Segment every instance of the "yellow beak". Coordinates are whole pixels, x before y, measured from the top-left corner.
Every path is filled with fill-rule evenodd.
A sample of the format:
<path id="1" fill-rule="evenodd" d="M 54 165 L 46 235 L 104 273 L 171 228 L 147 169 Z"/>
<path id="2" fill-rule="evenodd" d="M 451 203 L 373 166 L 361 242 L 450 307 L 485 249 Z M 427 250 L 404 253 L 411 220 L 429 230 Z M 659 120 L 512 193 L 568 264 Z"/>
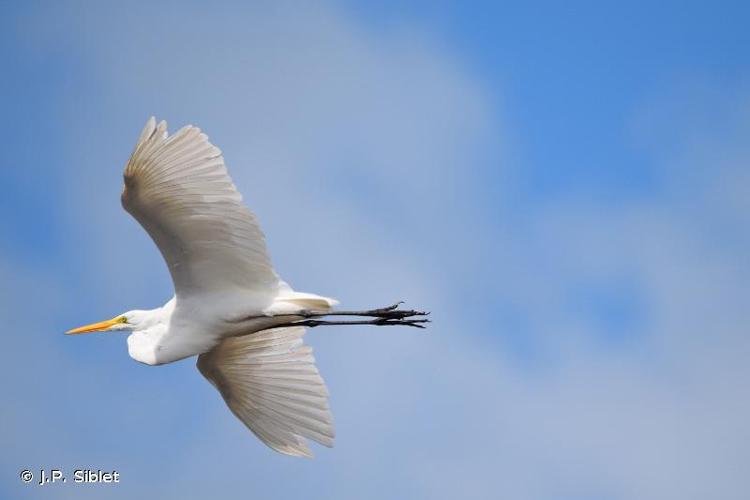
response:
<path id="1" fill-rule="evenodd" d="M 106 331 L 114 325 L 122 322 L 122 316 L 118 316 L 118 317 L 108 320 L 79 327 L 70 330 L 64 333 L 66 334 L 76 334 Z"/>

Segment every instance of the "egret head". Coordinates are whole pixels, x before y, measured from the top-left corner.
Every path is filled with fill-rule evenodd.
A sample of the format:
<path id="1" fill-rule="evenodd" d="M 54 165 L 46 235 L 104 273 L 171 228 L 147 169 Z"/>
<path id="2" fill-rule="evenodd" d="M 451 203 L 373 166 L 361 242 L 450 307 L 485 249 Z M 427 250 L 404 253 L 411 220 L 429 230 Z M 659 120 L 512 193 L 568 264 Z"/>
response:
<path id="1" fill-rule="evenodd" d="M 113 331 L 133 331 L 138 330 L 147 322 L 148 316 L 148 311 L 132 310 L 117 316 L 109 320 L 99 322 L 68 330 L 65 334 L 76 334 Z"/>

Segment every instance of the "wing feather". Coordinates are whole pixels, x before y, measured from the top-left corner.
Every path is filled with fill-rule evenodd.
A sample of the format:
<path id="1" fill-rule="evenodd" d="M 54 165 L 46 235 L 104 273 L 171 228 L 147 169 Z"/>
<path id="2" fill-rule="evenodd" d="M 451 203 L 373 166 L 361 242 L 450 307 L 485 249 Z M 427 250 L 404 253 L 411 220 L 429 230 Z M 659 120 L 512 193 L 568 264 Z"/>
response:
<path id="1" fill-rule="evenodd" d="M 329 447 L 333 445 L 334 433 L 333 421 L 328 404 L 328 391 L 315 365 L 311 347 L 303 344 L 304 327 L 288 327 L 265 330 L 254 334 L 226 339 L 211 351 L 200 356 L 197 365 L 200 371 L 219 391 L 233 413 L 258 437 L 271 448 L 289 455 L 312 457 L 305 438 L 311 439 Z"/>
<path id="2" fill-rule="evenodd" d="M 186 126 L 169 137 L 165 121 L 157 123 L 153 117 L 146 123 L 124 172 L 123 206 L 144 228 L 156 243 L 168 265 L 178 297 L 215 292 L 225 293 L 234 289 L 272 296 L 278 292 L 279 280 L 271 265 L 263 234 L 254 215 L 242 203 L 242 198 L 228 174 L 221 153 L 197 127 Z"/>

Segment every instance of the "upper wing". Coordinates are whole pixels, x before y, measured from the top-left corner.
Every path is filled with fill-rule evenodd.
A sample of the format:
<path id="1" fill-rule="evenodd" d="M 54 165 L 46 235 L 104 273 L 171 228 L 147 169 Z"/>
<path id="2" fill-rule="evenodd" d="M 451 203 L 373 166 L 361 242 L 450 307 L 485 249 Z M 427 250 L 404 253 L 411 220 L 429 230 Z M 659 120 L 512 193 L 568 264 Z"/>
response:
<path id="1" fill-rule="evenodd" d="M 199 356 L 197 366 L 200 371 L 219 391 L 234 414 L 262 441 L 275 450 L 288 455 L 313 457 L 304 438 L 309 438 L 329 447 L 333 446 L 334 430 L 327 399 L 328 391 L 314 363 L 311 347 L 303 344 L 304 327 L 287 327 L 264 330 L 253 334 L 225 339 L 212 350 Z"/>
<path id="2" fill-rule="evenodd" d="M 272 268 L 262 233 L 255 217 L 241 202 L 242 198 L 232 182 L 225 168 L 221 151 L 209 142 L 207 136 L 196 127 L 186 126 L 171 136 L 167 135 L 166 124 L 163 120 L 156 126 L 153 116 L 147 123 L 129 160 L 124 172 L 123 206 L 146 230 L 156 243 L 168 265 L 178 297 L 214 291 L 230 292 L 234 289 L 272 294 L 278 289 L 279 278 Z"/>

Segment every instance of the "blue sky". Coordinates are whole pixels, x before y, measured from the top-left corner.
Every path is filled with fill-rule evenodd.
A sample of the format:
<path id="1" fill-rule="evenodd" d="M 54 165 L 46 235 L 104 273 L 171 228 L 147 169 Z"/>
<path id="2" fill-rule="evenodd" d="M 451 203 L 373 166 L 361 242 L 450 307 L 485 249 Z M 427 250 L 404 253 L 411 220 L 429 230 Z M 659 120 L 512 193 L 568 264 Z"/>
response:
<path id="1" fill-rule="evenodd" d="M 742 498 L 748 488 L 750 340 L 747 335 L 750 165 L 750 97 L 749 8 L 741 3 L 479 3 L 419 2 L 283 4 L 136 3 L 126 6 L 68 2 L 18 3 L 0 6 L 0 108 L 4 153 L 0 158 L 0 315 L 5 323 L 6 358 L 0 370 L 4 404 L 0 417 L 0 497 L 61 498 L 204 497 L 623 499 Z M 131 361 L 122 335 L 62 336 L 65 329 L 132 309 L 160 306 L 173 293 L 167 270 L 146 234 L 120 207 L 121 171 L 144 122 L 152 114 L 167 120 L 172 131 L 189 122 L 202 127 L 222 150 L 233 178 L 263 225 L 276 268 L 296 289 L 337 297 L 346 308 L 380 306 L 401 299 L 434 312 L 430 332 L 343 329 L 314 330 L 307 335 L 331 394 L 338 436 L 334 450 L 315 447 L 315 461 L 296 460 L 270 452 L 242 427 L 189 360 L 153 369 Z M 117 486 L 24 486 L 17 477 L 21 469 L 116 468 L 123 478 Z"/>

